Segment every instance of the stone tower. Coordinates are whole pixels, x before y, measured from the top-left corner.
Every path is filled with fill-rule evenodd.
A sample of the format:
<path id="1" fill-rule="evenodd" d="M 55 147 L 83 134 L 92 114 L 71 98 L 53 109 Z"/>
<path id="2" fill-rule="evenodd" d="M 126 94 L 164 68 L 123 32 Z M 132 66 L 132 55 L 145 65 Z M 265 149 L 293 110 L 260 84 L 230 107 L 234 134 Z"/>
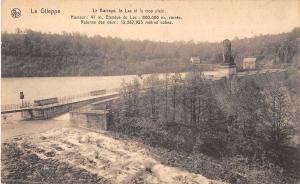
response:
<path id="1" fill-rule="evenodd" d="M 231 79 L 236 73 L 236 63 L 235 65 L 234 60 L 231 54 L 231 42 L 227 39 L 226 38 L 223 42 L 223 61 L 218 70 L 218 72 L 227 78 Z"/>
<path id="2" fill-rule="evenodd" d="M 230 40 L 226 39 L 223 42 L 223 64 L 228 65 L 235 66 L 234 60 L 231 54 L 231 44 Z"/>
<path id="3" fill-rule="evenodd" d="M 229 88 L 231 93 L 234 93 L 237 84 L 236 67 L 233 56 L 231 54 L 231 44 L 230 40 L 226 39 L 223 42 L 223 61 L 221 65 L 220 66 L 219 72 L 221 72 L 226 78 L 227 84 Z"/>

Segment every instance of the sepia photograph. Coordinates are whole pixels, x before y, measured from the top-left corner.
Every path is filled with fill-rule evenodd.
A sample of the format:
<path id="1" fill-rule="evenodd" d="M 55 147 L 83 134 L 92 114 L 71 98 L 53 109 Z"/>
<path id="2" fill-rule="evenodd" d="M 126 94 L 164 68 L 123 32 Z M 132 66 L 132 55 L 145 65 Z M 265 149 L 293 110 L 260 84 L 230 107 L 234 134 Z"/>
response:
<path id="1" fill-rule="evenodd" d="M 300 0 L 91 0 L 1 0 L 1 183 L 6 184 L 300 184 Z"/>

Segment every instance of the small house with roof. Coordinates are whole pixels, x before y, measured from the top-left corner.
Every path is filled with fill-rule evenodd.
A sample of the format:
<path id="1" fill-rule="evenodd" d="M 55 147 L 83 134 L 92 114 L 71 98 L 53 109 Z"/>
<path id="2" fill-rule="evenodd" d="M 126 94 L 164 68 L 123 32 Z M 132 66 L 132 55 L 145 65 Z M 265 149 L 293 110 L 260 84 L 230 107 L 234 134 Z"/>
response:
<path id="1" fill-rule="evenodd" d="M 244 70 L 255 69 L 256 69 L 256 58 L 252 57 L 250 58 L 244 58 L 243 61 L 242 65 Z"/>
<path id="2" fill-rule="evenodd" d="M 201 61 L 199 57 L 191 57 L 190 60 L 191 63 L 194 64 L 201 64 Z"/>

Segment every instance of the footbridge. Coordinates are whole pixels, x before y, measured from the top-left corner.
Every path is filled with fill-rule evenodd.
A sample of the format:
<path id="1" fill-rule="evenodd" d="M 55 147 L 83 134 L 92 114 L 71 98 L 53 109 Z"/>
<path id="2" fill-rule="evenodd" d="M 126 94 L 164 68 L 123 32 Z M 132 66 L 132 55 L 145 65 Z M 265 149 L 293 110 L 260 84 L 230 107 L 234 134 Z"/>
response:
<path id="1" fill-rule="evenodd" d="M 111 91 L 103 90 L 91 91 L 91 92 L 83 94 L 71 96 L 50 98 L 38 100 L 34 100 L 34 103 L 25 102 L 21 104 L 1 105 L 1 114 L 5 116 L 5 114 L 21 112 L 22 119 L 27 120 L 43 120 L 53 118 L 63 114 L 82 107 L 95 103 L 103 101 L 104 104 L 106 100 L 117 97 L 119 94 L 116 89 Z"/>

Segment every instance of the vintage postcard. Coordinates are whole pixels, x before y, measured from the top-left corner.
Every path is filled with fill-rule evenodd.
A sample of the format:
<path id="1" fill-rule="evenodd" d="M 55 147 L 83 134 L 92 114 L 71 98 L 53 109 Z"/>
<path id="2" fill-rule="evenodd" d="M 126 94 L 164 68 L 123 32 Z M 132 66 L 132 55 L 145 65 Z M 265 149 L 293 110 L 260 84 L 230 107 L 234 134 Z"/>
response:
<path id="1" fill-rule="evenodd" d="M 161 184 L 219 184 L 223 183 L 242 184 L 296 184 L 300 182 L 300 0 L 114 0 L 110 1 L 100 0 L 1 0 L 1 183 L 96 183 L 129 184 L 134 183 Z"/>

